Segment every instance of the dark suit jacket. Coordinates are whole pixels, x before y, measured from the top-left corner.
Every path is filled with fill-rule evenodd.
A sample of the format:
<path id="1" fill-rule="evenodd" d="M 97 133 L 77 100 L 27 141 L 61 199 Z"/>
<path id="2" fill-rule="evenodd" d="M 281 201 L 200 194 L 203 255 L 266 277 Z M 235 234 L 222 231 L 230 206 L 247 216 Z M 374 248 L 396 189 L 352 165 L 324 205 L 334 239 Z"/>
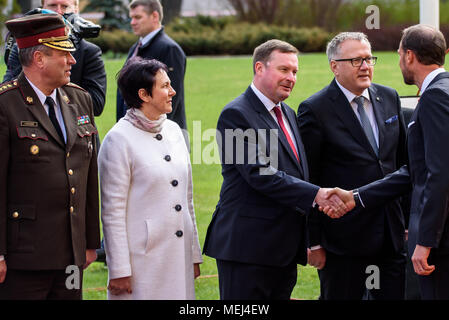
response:
<path id="1" fill-rule="evenodd" d="M 368 89 L 379 131 L 379 158 L 377 157 L 364 133 L 360 123 L 345 95 L 334 80 L 331 84 L 301 103 L 298 110 L 298 123 L 307 154 L 312 182 L 323 187 L 339 187 L 350 190 L 382 178 L 387 174 L 393 172 L 405 163 L 405 131 L 398 94 L 393 89 L 375 84 Z M 352 256 L 367 256 L 375 254 L 381 249 L 386 232 L 390 233 L 395 251 L 404 250 L 404 218 L 398 201 L 392 201 L 381 208 L 359 212 L 353 211 L 338 219 L 332 219 L 319 212 L 308 221 L 310 246 L 320 245 L 334 254 Z"/>
<path id="2" fill-rule="evenodd" d="M 61 140 L 34 91 L 22 72 L 18 79 L 3 85 L 0 98 L 0 255 L 5 255 L 8 269 L 47 270 L 65 269 L 69 265 L 81 265 L 85 264 L 86 249 L 97 249 L 100 245 L 97 166 L 96 155 L 93 149 L 95 130 L 91 96 L 78 86 L 70 84 L 58 89 L 57 95 L 61 108 L 67 133 L 67 145 Z M 82 116 L 88 116 L 91 123 L 84 123 L 80 120 Z"/>
<path id="3" fill-rule="evenodd" d="M 445 72 L 438 75 L 430 84 L 422 95 L 409 123 L 407 134 L 407 142 L 409 165 L 403 167 L 398 171 L 382 180 L 360 188 L 360 194 L 366 207 L 374 207 L 378 204 L 391 198 L 399 196 L 413 187 L 409 229 L 409 253 L 413 254 L 416 244 L 433 248 L 432 254 L 449 254 L 449 172 L 448 168 L 449 158 L 448 142 L 449 138 L 449 73 Z"/>
<path id="4" fill-rule="evenodd" d="M 96 45 L 83 39 L 76 43 L 77 50 L 72 54 L 76 61 L 76 64 L 72 66 L 70 81 L 76 84 L 88 91 L 92 98 L 94 115 L 99 116 L 102 112 L 104 108 L 107 83 L 104 65 L 101 55 L 101 49 Z M 16 79 L 22 70 L 18 55 L 17 45 L 14 45 L 11 51 L 8 62 L 6 73 L 3 80 L 4 82 Z"/>
<path id="5" fill-rule="evenodd" d="M 186 57 L 181 47 L 165 33 L 163 28 L 146 44 L 138 49 L 137 57 L 138 56 L 149 59 L 156 59 L 167 65 L 169 71 L 168 75 L 171 81 L 171 85 L 177 94 L 173 97 L 172 112 L 167 115 L 169 119 L 174 121 L 183 129 L 187 129 L 184 101 L 184 79 L 186 67 Z M 127 110 L 127 107 L 119 90 L 117 90 L 117 121 L 125 115 Z M 127 61 L 131 57 L 138 43 L 137 41 L 129 50 Z"/>
<path id="6" fill-rule="evenodd" d="M 227 105 L 222 111 L 217 124 L 217 139 L 221 153 L 223 182 L 220 194 L 220 198 L 208 229 L 204 246 L 204 253 L 216 259 L 270 266 L 284 266 L 294 262 L 306 264 L 305 231 L 304 215 L 311 207 L 319 187 L 308 183 L 308 167 L 303 145 L 295 121 L 295 112 L 282 102 L 282 109 L 288 120 L 299 150 L 300 164 L 296 159 L 283 133 L 274 119 L 249 87 L 246 92 Z M 264 169 L 271 170 L 271 174 L 262 174 Z M 279 136 L 273 135 L 270 142 L 270 133 L 277 132 Z M 266 159 L 263 155 L 271 156 L 271 161 Z"/>

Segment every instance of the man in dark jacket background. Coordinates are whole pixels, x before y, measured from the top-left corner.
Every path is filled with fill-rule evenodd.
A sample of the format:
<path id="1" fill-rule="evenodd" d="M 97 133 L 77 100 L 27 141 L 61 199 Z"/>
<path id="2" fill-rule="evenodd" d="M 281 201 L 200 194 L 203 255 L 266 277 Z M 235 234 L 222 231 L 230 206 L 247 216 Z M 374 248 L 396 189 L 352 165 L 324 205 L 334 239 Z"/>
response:
<path id="1" fill-rule="evenodd" d="M 180 46 L 173 40 L 165 34 L 164 29 L 161 23 L 163 18 L 163 10 L 162 6 L 158 0 L 133 0 L 129 6 L 129 13 L 131 20 L 131 26 L 135 34 L 141 38 L 130 48 L 127 60 L 135 56 L 151 59 L 156 59 L 167 65 L 172 86 L 177 93 L 173 99 L 173 110 L 168 116 L 169 119 L 174 121 L 183 129 L 187 129 L 184 102 L 184 79 L 186 64 L 186 57 Z M 125 115 L 127 109 L 119 89 L 117 92 L 117 121 Z"/>

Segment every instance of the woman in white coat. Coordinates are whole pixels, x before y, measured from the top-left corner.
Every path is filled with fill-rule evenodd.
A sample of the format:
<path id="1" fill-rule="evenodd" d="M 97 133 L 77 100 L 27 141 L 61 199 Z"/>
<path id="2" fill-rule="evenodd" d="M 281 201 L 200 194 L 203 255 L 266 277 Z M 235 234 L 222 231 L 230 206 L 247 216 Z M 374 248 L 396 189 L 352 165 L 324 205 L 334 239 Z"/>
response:
<path id="1" fill-rule="evenodd" d="M 166 65 L 156 60 L 147 60 L 140 58 L 130 59 L 119 73 L 118 86 L 129 108 L 126 115 L 107 134 L 101 146 L 99 154 L 99 166 L 101 190 L 102 218 L 107 264 L 109 270 L 108 299 L 195 299 L 194 280 L 200 273 L 199 265 L 202 261 L 193 205 L 191 166 L 188 152 L 182 132 L 177 124 L 167 119 L 166 114 L 172 111 L 172 97 L 176 94 L 170 84 Z"/>

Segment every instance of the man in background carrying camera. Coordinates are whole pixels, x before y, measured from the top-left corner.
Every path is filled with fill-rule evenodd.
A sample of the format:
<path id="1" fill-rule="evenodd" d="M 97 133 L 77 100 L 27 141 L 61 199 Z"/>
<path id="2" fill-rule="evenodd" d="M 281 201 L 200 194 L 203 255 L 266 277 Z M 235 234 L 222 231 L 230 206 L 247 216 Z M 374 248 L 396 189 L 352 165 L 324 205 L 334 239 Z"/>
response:
<path id="1" fill-rule="evenodd" d="M 105 104 L 106 82 L 106 74 L 103 62 L 101 58 L 101 49 L 96 45 L 83 39 L 84 36 L 82 32 L 71 38 L 76 47 L 76 51 L 72 54 L 77 62 L 72 68 L 70 77 L 71 81 L 88 91 L 92 99 L 93 105 L 94 115 L 98 116 L 102 113 Z M 76 27 L 76 23 L 75 19 L 82 20 L 78 15 L 78 8 L 79 0 L 42 0 L 42 8 L 54 11 L 62 15 Z M 14 44 L 10 51 L 7 62 L 7 70 L 2 82 L 10 81 L 18 77 L 22 69 L 18 56 L 17 44 Z"/>

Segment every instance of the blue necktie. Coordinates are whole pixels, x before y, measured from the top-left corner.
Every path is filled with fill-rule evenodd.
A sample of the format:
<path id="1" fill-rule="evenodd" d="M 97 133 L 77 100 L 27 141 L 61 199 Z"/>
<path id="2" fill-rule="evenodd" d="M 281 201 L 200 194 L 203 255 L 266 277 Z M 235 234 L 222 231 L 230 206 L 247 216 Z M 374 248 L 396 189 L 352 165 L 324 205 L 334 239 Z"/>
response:
<path id="1" fill-rule="evenodd" d="M 357 110 L 360 116 L 360 120 L 361 124 L 366 136 L 374 151 L 377 157 L 379 152 L 376 142 L 372 127 L 369 120 L 363 105 L 364 99 L 363 95 L 359 97 L 355 97 L 353 101 L 356 102 L 357 106 L 358 106 Z"/>

